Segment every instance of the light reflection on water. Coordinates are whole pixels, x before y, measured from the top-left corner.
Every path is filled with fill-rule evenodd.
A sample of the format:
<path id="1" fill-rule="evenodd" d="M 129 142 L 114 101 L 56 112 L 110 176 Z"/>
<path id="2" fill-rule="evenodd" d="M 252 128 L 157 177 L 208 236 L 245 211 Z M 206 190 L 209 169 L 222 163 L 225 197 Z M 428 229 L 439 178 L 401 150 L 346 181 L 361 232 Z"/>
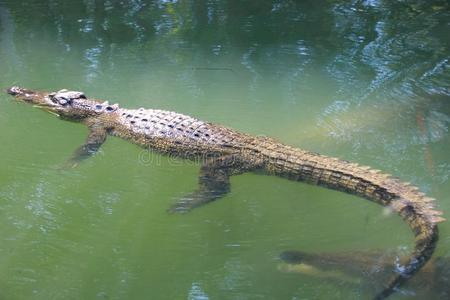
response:
<path id="1" fill-rule="evenodd" d="M 129 107 L 151 107 L 174 110 L 255 134 L 269 135 L 296 146 L 374 166 L 412 182 L 437 199 L 441 210 L 450 211 L 449 185 L 450 59 L 448 28 L 449 7 L 445 1 L 419 1 L 412 3 L 377 1 L 324 2 L 226 1 L 83 1 L 20 1 L 0 0 L 0 87 L 16 84 L 44 89 L 70 88 Z M 0 239 L 1 297 L 12 299 L 138 299 L 150 296 L 157 299 L 255 299 L 259 298 L 306 299 L 358 299 L 372 296 L 384 282 L 362 278 L 361 284 L 350 285 L 342 280 L 326 282 L 316 274 L 285 274 L 277 270 L 279 252 L 293 248 L 313 253 L 337 253 L 352 250 L 409 251 L 413 239 L 407 227 L 395 216 L 383 216 L 381 209 L 356 198 L 280 179 L 249 175 L 232 178 L 232 193 L 222 200 L 184 216 L 168 215 L 165 209 L 196 186 L 198 166 L 158 156 L 150 163 L 141 162 L 142 150 L 122 141 L 109 138 L 101 153 L 74 170 L 62 171 L 57 168 L 84 139 L 85 129 L 10 101 L 6 95 L 0 95 L 0 168 Z M 412 285 L 402 289 L 407 294 L 416 293 L 416 297 L 446 298 L 445 283 L 430 290 Z M 443 223 L 437 256 L 450 256 L 449 225 Z M 336 269 L 345 272 L 345 265 Z"/>

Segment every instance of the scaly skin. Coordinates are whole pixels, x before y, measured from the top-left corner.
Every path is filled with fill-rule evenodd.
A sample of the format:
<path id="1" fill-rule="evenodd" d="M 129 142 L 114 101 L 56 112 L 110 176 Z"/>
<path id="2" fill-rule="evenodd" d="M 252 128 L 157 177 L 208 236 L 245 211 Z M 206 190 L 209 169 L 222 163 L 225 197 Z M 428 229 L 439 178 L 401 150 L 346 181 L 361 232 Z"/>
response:
<path id="1" fill-rule="evenodd" d="M 84 93 L 64 90 L 52 93 L 39 92 L 13 86 L 7 91 L 18 100 L 30 103 L 55 114 L 64 119 L 83 123 L 90 128 L 90 133 L 85 144 L 76 150 L 70 161 L 71 166 L 94 154 L 105 140 L 108 134 L 122 138 L 143 147 L 168 155 L 200 161 L 202 165 L 200 172 L 198 189 L 174 205 L 171 210 L 177 212 L 184 212 L 222 197 L 230 190 L 229 176 L 252 171 L 278 176 L 297 181 L 303 181 L 363 197 L 397 212 L 409 226 L 415 235 L 415 248 L 405 264 L 374 299 L 384 299 L 419 270 L 431 258 L 438 240 L 438 223 L 445 220 L 440 217 L 441 212 L 433 209 L 432 199 L 419 192 L 417 188 L 376 170 L 338 159 L 324 156 L 288 146 L 269 138 L 256 137 L 238 132 L 225 127 L 201 121 L 185 115 L 167 111 L 147 109 L 130 110 L 96 100 L 86 98 Z"/>

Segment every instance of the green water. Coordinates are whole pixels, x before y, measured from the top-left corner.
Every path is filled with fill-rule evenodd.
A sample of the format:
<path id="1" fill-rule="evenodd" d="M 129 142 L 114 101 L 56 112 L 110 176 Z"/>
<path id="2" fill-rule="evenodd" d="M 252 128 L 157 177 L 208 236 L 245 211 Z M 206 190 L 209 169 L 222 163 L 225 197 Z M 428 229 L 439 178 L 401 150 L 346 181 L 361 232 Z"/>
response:
<path id="1" fill-rule="evenodd" d="M 54 90 L 65 88 L 84 91 L 89 96 L 120 103 L 124 107 L 143 107 L 173 110 L 250 133 L 271 136 L 291 145 L 372 166 L 411 182 L 436 199 L 438 207 L 450 218 L 450 39 L 449 30 L 450 8 L 447 1 L 204 1 L 114 1 L 0 0 L 0 85 L 2 89 L 15 84 L 35 89 Z M 184 215 L 169 215 L 165 209 L 196 187 L 199 166 L 144 152 L 130 143 L 111 137 L 99 154 L 72 170 L 62 171 L 58 168 L 84 140 L 88 130 L 80 125 L 61 121 L 46 113 L 15 102 L 6 94 L 0 94 L 0 299 L 369 299 L 384 283 L 367 280 L 355 284 L 278 271 L 279 253 L 292 248 L 314 253 L 370 250 L 407 252 L 412 246 L 412 234 L 397 215 L 385 216 L 381 208 L 365 200 L 321 188 L 270 177 L 247 174 L 232 178 L 232 191 L 226 198 Z M 391 299 L 448 299 L 440 294 L 446 286 L 406 286 Z M 450 256 L 450 222 L 440 225 L 441 236 L 436 255 Z"/>

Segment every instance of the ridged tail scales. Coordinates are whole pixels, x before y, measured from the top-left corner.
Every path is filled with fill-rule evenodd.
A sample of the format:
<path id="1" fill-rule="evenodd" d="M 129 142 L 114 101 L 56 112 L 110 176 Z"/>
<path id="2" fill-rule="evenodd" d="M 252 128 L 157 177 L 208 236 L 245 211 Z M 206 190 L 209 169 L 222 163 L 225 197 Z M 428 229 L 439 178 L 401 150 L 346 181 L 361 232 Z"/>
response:
<path id="1" fill-rule="evenodd" d="M 433 209 L 433 199 L 426 196 L 415 187 L 401 181 L 377 170 L 334 158 L 324 156 L 317 154 L 278 144 L 268 145 L 266 144 L 262 154 L 267 157 L 265 167 L 267 173 L 298 181 L 303 181 L 367 198 L 398 213 L 409 226 L 415 235 L 415 245 L 412 253 L 402 269 L 398 271 L 388 282 L 385 287 L 374 299 L 379 300 L 386 298 L 418 271 L 431 257 L 435 249 L 439 237 L 437 223 L 446 220 L 440 216 L 442 213 Z"/>

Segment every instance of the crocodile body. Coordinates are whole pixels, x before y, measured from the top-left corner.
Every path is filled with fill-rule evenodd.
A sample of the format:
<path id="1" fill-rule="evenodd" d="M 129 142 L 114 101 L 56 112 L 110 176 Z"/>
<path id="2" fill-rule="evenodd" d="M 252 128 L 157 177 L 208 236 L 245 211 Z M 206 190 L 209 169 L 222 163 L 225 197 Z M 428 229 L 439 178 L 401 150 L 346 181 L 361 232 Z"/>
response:
<path id="1" fill-rule="evenodd" d="M 37 92 L 13 86 L 7 91 L 18 100 L 34 104 L 65 119 L 82 123 L 90 128 L 90 133 L 85 144 L 76 150 L 70 161 L 74 164 L 90 156 L 97 151 L 108 135 L 117 136 L 143 147 L 168 155 L 200 161 L 201 165 L 198 189 L 174 205 L 171 210 L 177 212 L 184 212 L 222 197 L 230 190 L 229 176 L 250 172 L 256 172 L 274 175 L 297 181 L 302 181 L 363 197 L 386 207 L 399 214 L 412 230 L 415 237 L 415 248 L 401 271 L 392 277 L 381 292 L 376 295 L 374 299 L 384 299 L 419 270 L 431 257 L 435 249 L 438 238 L 438 222 L 444 221 L 440 211 L 434 210 L 432 199 L 419 192 L 417 188 L 371 168 L 306 151 L 283 144 L 271 138 L 257 137 L 235 131 L 222 126 L 206 122 L 181 114 L 168 111 L 148 109 L 125 109 L 109 103 L 87 98 L 83 93 L 64 90 L 52 93 Z"/>

